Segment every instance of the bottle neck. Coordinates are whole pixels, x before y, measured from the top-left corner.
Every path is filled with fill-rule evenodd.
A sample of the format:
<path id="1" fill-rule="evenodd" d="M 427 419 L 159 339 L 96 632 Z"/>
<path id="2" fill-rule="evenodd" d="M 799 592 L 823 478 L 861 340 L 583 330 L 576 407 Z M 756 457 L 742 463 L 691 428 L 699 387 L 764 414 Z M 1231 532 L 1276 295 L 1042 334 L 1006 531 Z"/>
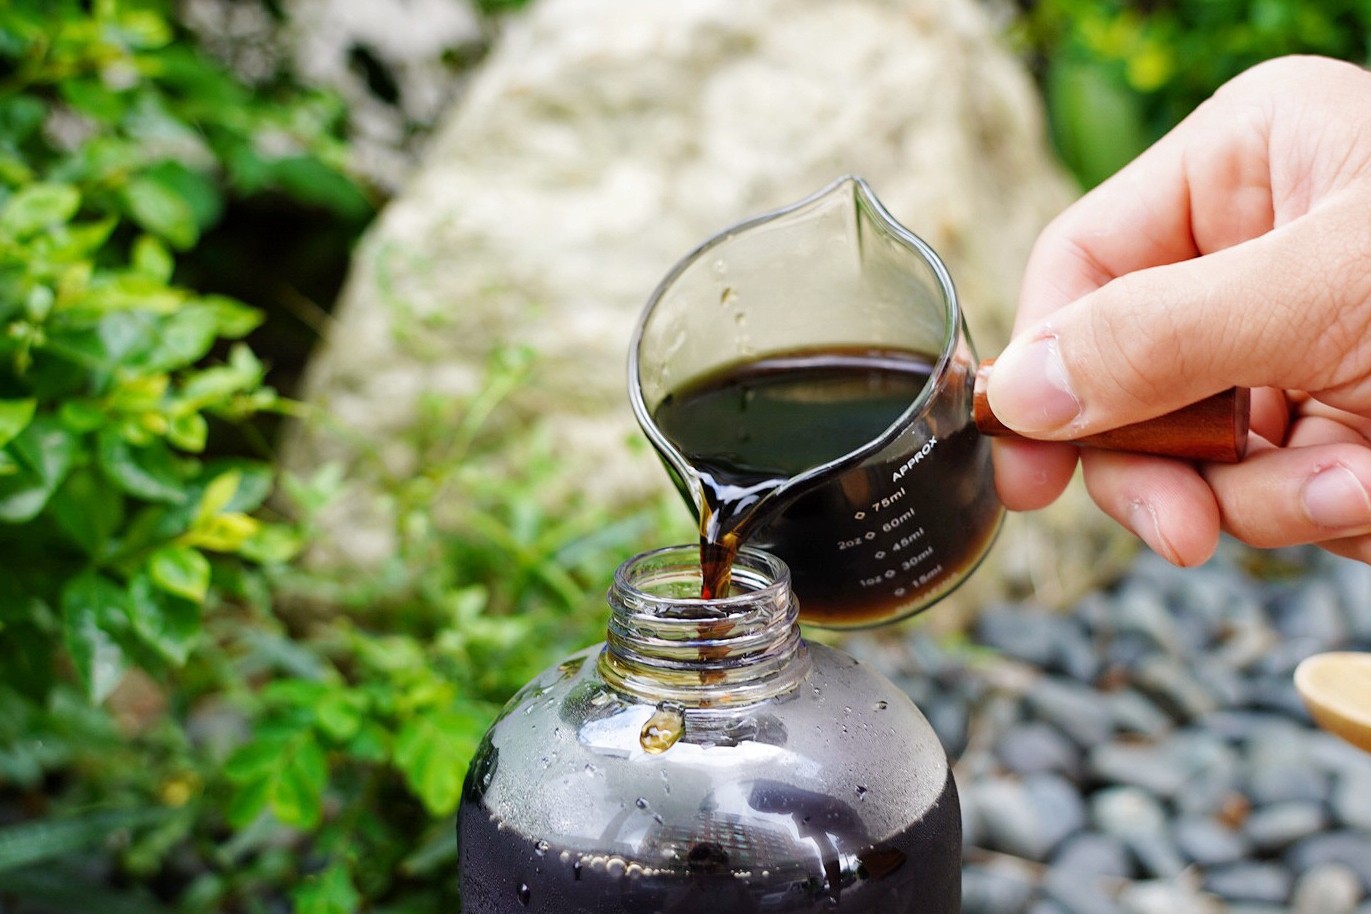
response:
<path id="1" fill-rule="evenodd" d="M 809 658 L 798 627 L 798 606 L 791 591 L 789 570 L 782 561 L 759 551 L 742 549 L 734 565 L 732 593 L 725 598 L 700 600 L 701 579 L 699 553 L 695 546 L 675 546 L 637 555 L 619 567 L 608 595 L 611 612 L 605 648 L 599 659 L 600 674 L 616 689 L 655 703 L 673 702 L 689 708 L 751 703 L 794 690 L 809 672 Z"/>

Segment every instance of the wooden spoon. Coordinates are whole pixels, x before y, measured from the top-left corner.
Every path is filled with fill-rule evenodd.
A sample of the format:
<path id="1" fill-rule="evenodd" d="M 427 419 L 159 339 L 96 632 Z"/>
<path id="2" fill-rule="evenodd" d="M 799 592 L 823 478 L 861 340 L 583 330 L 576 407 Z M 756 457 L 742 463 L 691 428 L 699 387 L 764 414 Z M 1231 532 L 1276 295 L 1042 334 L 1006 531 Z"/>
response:
<path id="1" fill-rule="evenodd" d="M 1318 725 L 1366 751 L 1371 752 L 1371 653 L 1334 652 L 1312 656 L 1300 663 L 1294 674 L 1295 685 L 1309 711 Z"/>

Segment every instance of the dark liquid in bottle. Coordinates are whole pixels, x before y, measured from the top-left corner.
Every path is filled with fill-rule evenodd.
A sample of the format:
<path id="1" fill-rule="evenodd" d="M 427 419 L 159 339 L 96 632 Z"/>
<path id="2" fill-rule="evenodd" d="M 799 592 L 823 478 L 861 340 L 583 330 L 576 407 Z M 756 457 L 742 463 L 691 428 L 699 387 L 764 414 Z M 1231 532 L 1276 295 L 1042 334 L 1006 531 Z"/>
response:
<path id="1" fill-rule="evenodd" d="M 758 507 L 766 495 L 802 473 L 842 457 L 883 435 L 914 402 L 929 381 L 934 362 L 924 354 L 888 350 L 835 349 L 781 354 L 729 366 L 668 395 L 652 414 L 655 423 L 697 473 L 701 488 L 701 555 L 704 599 L 726 594 L 732 560 L 744 542 L 769 550 L 789 564 L 803 619 L 841 627 L 868 624 L 901 614 L 902 608 L 943 587 L 981 556 L 997 525 L 999 506 L 989 485 L 989 450 L 968 417 L 967 403 L 958 392 L 964 377 L 948 378 L 949 396 L 935 400 L 917 425 L 906 431 L 909 447 L 890 447 L 858 466 L 840 469 L 781 504 Z"/>
<path id="2" fill-rule="evenodd" d="M 949 775 L 941 797 L 923 818 L 885 840 L 871 842 L 833 800 L 801 792 L 772 789 L 756 806 L 767 815 L 751 820 L 702 812 L 692 820 L 671 818 L 641 839 L 647 861 L 676 860 L 672 869 L 636 861 L 631 853 L 589 853 L 524 836 L 495 818 L 468 781 L 459 818 L 464 913 L 545 912 L 556 914 L 724 914 L 834 912 L 910 914 L 955 914 L 960 911 L 960 821 L 953 778 Z M 793 818 L 793 828 L 775 824 L 776 813 Z"/>

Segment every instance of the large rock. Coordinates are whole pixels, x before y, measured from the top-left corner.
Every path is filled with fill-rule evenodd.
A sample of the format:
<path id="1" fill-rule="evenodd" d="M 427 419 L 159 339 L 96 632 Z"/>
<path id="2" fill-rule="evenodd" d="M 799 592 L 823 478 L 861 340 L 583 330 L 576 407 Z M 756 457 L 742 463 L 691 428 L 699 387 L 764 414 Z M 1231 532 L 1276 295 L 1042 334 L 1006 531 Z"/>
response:
<path id="1" fill-rule="evenodd" d="M 297 470 L 340 460 L 354 483 L 354 495 L 333 508 L 327 553 L 370 564 L 391 548 L 385 505 L 372 486 L 378 473 L 415 473 L 414 440 L 425 396 L 462 397 L 479 387 L 489 352 L 502 345 L 529 345 L 538 353 L 535 381 L 517 394 L 514 406 L 548 424 L 569 481 L 600 468 L 580 490 L 596 498 L 631 500 L 669 485 L 653 456 L 625 445 L 635 433 L 625 391 L 625 358 L 631 328 L 648 294 L 672 263 L 701 240 L 738 219 L 794 201 L 846 172 L 865 176 L 897 219 L 931 242 L 949 263 L 982 355 L 997 352 L 1006 339 L 1022 265 L 1038 229 L 1073 196 L 1045 145 L 1039 98 L 976 0 L 690 0 L 542 0 L 513 21 L 431 143 L 423 163 L 361 244 L 329 341 L 310 368 L 306 396 L 336 419 L 335 427 L 303 428 L 288 447 L 288 464 Z M 1091 580 L 1100 526 L 1072 518 L 1009 525 L 997 550 L 1001 569 L 976 576 L 997 585 L 1008 577 L 1048 588 Z"/>

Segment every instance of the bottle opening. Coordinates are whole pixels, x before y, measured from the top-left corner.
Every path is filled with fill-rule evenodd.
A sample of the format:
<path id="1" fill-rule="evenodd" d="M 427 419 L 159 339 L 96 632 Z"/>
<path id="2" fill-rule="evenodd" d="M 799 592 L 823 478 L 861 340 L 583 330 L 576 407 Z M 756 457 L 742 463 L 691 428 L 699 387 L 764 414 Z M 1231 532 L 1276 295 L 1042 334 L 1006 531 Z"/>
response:
<path id="1" fill-rule="evenodd" d="M 611 612 L 605 648 L 599 660 L 601 674 L 614 687 L 650 701 L 675 701 L 687 707 L 737 704 L 773 697 L 795 688 L 808 670 L 808 658 L 798 628 L 798 606 L 790 589 L 790 572 L 781 560 L 758 550 L 743 550 L 734 565 L 732 587 L 727 597 L 700 599 L 701 573 L 698 548 L 681 544 L 630 558 L 618 570 L 608 596 Z"/>

